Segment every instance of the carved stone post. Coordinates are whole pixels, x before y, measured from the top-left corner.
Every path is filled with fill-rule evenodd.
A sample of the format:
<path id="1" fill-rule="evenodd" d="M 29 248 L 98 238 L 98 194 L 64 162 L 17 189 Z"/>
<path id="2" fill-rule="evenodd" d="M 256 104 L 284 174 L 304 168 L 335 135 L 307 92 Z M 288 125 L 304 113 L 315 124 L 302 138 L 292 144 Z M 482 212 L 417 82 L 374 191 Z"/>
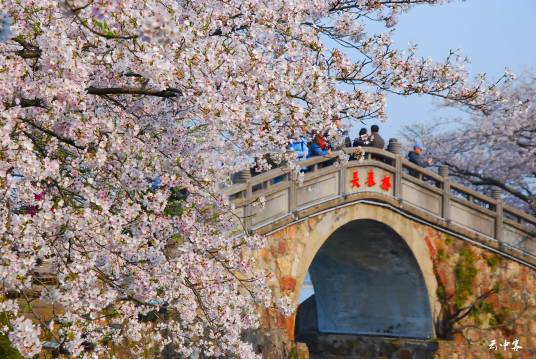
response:
<path id="1" fill-rule="evenodd" d="M 450 221 L 450 187 L 449 172 L 449 168 L 446 164 L 439 167 L 439 175 L 443 177 L 442 200 L 442 216 L 446 221 Z"/>
<path id="2" fill-rule="evenodd" d="M 396 138 L 390 138 L 389 141 L 388 145 L 387 150 L 395 154 L 398 154 L 398 156 L 401 152 L 401 145 Z"/>
<path id="3" fill-rule="evenodd" d="M 346 194 L 347 174 L 348 170 L 348 166 L 347 164 L 339 167 L 339 190 L 338 192 L 341 197 L 345 197 L 347 193 Z"/>
<path id="4" fill-rule="evenodd" d="M 500 188 L 494 187 L 492 190 L 492 196 L 496 201 L 496 206 L 495 210 L 496 214 L 495 219 L 495 239 L 497 239 L 502 246 L 504 237 L 503 236 L 503 203 L 501 197 L 501 192 L 502 192 Z"/>
<path id="5" fill-rule="evenodd" d="M 242 170 L 236 174 L 234 183 L 245 183 L 247 184 L 245 196 L 244 209 L 244 225 L 248 230 L 251 226 L 252 206 L 251 207 L 252 196 L 251 174 L 250 170 Z"/>
<path id="6" fill-rule="evenodd" d="M 401 145 L 396 138 L 390 138 L 387 149 L 391 152 L 396 155 L 395 160 L 394 188 L 394 197 L 401 200 L 402 198 L 402 170 Z"/>
<path id="7" fill-rule="evenodd" d="M 298 176 L 295 170 L 294 169 L 290 171 L 289 192 L 289 211 L 290 213 L 294 213 L 296 211 L 297 207 L 297 202 Z"/>
<path id="8" fill-rule="evenodd" d="M 252 178 L 250 170 L 243 170 L 233 174 L 231 177 L 233 183 L 246 183 L 247 185 L 245 193 L 244 204 L 244 216 L 243 221 L 244 225 L 248 230 L 251 225 L 252 206 L 251 205 L 252 193 L 251 178 Z"/>
<path id="9" fill-rule="evenodd" d="M 245 183 L 249 180 L 251 179 L 251 174 L 250 170 L 243 170 L 235 174 L 234 179 L 235 177 L 235 183 Z"/>

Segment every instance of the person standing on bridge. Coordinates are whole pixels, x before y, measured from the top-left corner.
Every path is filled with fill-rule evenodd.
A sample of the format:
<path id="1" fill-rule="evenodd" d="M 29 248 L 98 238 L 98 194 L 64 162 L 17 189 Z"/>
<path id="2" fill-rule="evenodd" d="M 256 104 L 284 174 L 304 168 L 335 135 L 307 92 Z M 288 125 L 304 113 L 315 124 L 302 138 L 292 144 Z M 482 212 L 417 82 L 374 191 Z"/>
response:
<path id="1" fill-rule="evenodd" d="M 309 153 L 308 157 L 320 156 L 324 156 L 330 154 L 331 150 L 329 149 L 326 141 L 322 135 L 318 133 L 315 133 L 313 138 L 313 142 L 311 144 L 309 148 Z"/>
<path id="2" fill-rule="evenodd" d="M 379 126 L 377 125 L 372 125 L 371 128 L 371 133 L 370 138 L 371 142 L 371 146 L 376 148 L 383 149 L 384 149 L 385 145 L 385 143 L 384 139 L 380 136 L 379 131 Z"/>
<path id="3" fill-rule="evenodd" d="M 308 142 L 303 136 L 298 135 L 296 130 L 294 130 L 293 133 L 292 137 L 288 146 L 288 149 L 296 153 L 296 159 L 299 161 L 307 159 L 308 155 L 309 155 Z M 303 132 L 306 133 L 306 131 Z"/>
<path id="4" fill-rule="evenodd" d="M 371 139 L 366 128 L 361 128 L 359 132 L 359 133 L 358 137 L 354 139 L 353 146 L 356 147 L 364 147 L 371 146 Z"/>
<path id="5" fill-rule="evenodd" d="M 431 165 L 432 163 L 432 158 L 426 158 L 426 160 L 422 154 L 423 150 L 422 144 L 416 143 L 414 146 L 414 150 L 409 152 L 407 157 L 409 161 L 421 167 L 427 167 Z"/>

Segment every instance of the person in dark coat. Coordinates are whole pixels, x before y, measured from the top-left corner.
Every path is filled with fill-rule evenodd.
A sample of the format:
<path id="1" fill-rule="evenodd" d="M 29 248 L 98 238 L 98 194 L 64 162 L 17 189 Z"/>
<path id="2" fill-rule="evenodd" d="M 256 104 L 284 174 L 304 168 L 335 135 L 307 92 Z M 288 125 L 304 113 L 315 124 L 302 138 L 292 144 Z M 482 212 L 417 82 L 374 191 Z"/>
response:
<path id="1" fill-rule="evenodd" d="M 371 125 L 371 133 L 370 137 L 371 141 L 371 146 L 377 148 L 384 149 L 385 147 L 385 143 L 384 139 L 380 136 L 379 131 L 379 126 L 375 125 Z"/>
<path id="2" fill-rule="evenodd" d="M 354 147 L 359 147 L 357 146 L 364 147 L 371 146 L 371 140 L 366 128 L 361 128 L 359 132 L 359 136 L 354 139 L 353 144 Z"/>
<path id="3" fill-rule="evenodd" d="M 409 161 L 419 166 L 424 168 L 430 166 L 432 163 L 432 158 L 425 158 L 422 153 L 423 149 L 422 145 L 417 142 L 414 146 L 414 150 L 409 152 L 407 157 Z M 428 177 L 423 175 L 422 178 L 423 181 L 431 182 L 431 184 L 437 186 L 435 187 L 440 187 L 439 182 L 435 181 Z M 419 177 L 419 173 L 413 169 L 409 169 L 409 174 L 415 177 Z"/>
<path id="4" fill-rule="evenodd" d="M 421 167 L 427 167 L 431 165 L 432 163 L 432 158 L 426 158 L 426 160 L 422 154 L 423 150 L 422 144 L 416 143 L 414 146 L 414 150 L 409 152 L 407 157 L 409 161 Z"/>

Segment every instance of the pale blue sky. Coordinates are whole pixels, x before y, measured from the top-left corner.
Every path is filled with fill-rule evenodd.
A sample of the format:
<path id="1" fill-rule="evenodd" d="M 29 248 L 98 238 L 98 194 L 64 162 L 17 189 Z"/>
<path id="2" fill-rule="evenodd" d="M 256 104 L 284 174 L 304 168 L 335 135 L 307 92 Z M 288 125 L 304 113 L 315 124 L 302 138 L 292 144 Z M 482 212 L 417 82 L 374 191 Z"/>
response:
<path id="1" fill-rule="evenodd" d="M 409 42 L 418 44 L 419 55 L 432 58 L 437 61 L 444 59 L 451 49 L 461 49 L 463 54 L 472 61 L 467 67 L 471 74 L 486 73 L 492 78 L 498 78 L 507 66 L 518 76 L 529 70 L 536 71 L 536 0 L 468 0 L 466 1 L 456 1 L 442 6 L 417 6 L 408 12 L 400 15 L 394 37 L 396 47 L 402 49 L 407 47 Z M 388 121 L 380 125 L 384 138 L 395 137 L 403 124 L 433 120 L 443 117 L 455 117 L 457 113 L 451 110 L 440 110 L 434 104 L 434 100 L 428 97 L 417 97 L 403 98 L 396 96 L 390 96 L 387 105 Z M 367 128 L 373 123 L 369 121 Z"/>

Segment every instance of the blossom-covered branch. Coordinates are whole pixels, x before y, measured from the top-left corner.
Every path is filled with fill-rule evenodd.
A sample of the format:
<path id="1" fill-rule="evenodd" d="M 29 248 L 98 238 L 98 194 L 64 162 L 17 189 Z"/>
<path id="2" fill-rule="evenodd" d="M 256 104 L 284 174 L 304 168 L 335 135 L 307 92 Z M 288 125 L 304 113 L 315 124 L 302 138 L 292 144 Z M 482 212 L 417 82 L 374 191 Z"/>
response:
<path id="1" fill-rule="evenodd" d="M 62 352 L 95 357 L 120 344 L 130 346 L 134 358 L 149 347 L 156 352 L 166 348 L 188 358 L 194 351 L 204 356 L 255 358 L 254 348 L 242 335 L 258 325 L 257 306 L 275 305 L 266 286 L 264 274 L 255 269 L 253 252 L 264 244 L 260 236 L 244 233 L 230 204 L 216 189 L 229 183 L 230 174 L 255 166 L 270 167 L 264 155 L 269 152 L 275 160 L 293 160 L 286 150 L 290 136 L 304 129 L 330 130 L 334 115 L 353 121 L 384 118 L 386 93 L 435 95 L 483 111 L 500 99 L 494 84 L 479 78 L 474 84 L 453 55 L 444 64 L 415 58 L 414 50 L 393 51 L 389 34 L 366 33 L 366 27 L 371 18 L 392 27 L 398 14 L 420 3 L 433 4 L 437 1 L 276 1 L 76 0 L 0 0 L 0 195 L 0 310 L 10 318 L 9 339 L 23 355 L 30 357 L 41 351 L 45 338 L 55 338 Z M 41 280 L 36 270 L 44 265 L 55 280 L 36 289 L 39 300 L 62 307 L 51 316 L 33 323 L 23 316 L 36 302 L 24 296 Z M 340 44 L 335 49 L 327 45 L 326 36 Z M 340 83 L 351 84 L 352 90 L 342 89 Z M 344 52 L 349 48 L 356 57 Z"/>
<path id="2" fill-rule="evenodd" d="M 404 131 L 404 137 L 409 141 L 419 140 L 424 143 L 438 164 L 445 164 L 449 166 L 451 174 L 463 180 L 468 184 L 489 190 L 493 187 L 502 189 L 507 201 L 532 213 L 536 213 L 536 115 L 534 99 L 536 94 L 536 81 L 533 75 L 529 74 L 524 78 L 519 80 L 514 86 L 503 88 L 504 102 L 496 103 L 489 114 L 470 113 L 470 117 L 456 120 L 456 125 L 451 124 L 446 131 L 436 124 L 407 127 Z"/>

